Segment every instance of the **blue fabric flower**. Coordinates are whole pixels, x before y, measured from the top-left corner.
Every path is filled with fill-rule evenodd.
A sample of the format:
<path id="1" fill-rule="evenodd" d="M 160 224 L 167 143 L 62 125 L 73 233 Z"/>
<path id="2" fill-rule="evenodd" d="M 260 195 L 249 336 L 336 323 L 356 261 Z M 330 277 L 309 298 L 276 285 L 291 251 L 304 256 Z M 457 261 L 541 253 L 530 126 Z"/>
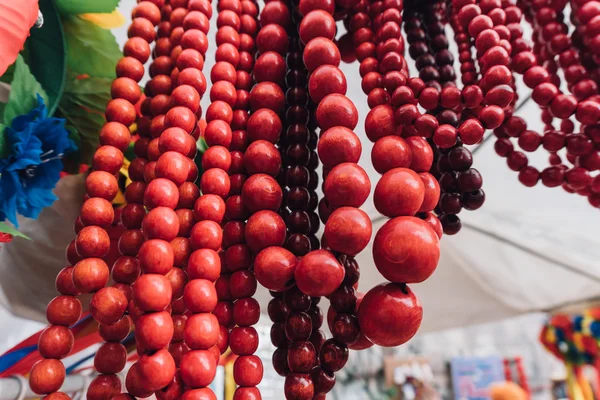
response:
<path id="1" fill-rule="evenodd" d="M 7 219 L 17 227 L 17 214 L 32 218 L 37 218 L 42 209 L 50 205 L 57 199 L 52 191 L 58 180 L 63 166 L 62 159 L 65 154 L 77 150 L 65 127 L 65 120 L 58 118 L 48 118 L 48 113 L 42 97 L 38 93 L 37 98 L 37 107 L 27 114 L 14 118 L 11 126 L 5 128 L 5 137 L 9 145 L 10 151 L 8 157 L 0 159 L 0 221 Z"/>

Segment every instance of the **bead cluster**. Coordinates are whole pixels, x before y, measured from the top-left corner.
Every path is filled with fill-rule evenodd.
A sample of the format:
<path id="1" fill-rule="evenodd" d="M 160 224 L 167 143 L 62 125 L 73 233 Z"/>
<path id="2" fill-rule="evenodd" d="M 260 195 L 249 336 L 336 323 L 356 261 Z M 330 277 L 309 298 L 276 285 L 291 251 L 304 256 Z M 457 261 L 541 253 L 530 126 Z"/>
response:
<path id="1" fill-rule="evenodd" d="M 128 400 L 155 394 L 159 400 L 214 400 L 215 395 L 210 388 L 220 357 L 229 348 L 237 357 L 234 363 L 235 400 L 259 399 L 263 365 L 257 355 L 260 306 L 254 296 L 259 283 L 272 292 L 267 311 L 272 321 L 273 367 L 285 379 L 284 396 L 291 400 L 324 399 L 335 383 L 335 373 L 345 366 L 350 350 L 401 345 L 413 337 L 421 323 L 423 308 L 407 284 L 423 282 L 435 271 L 440 255 L 439 239 L 460 230 L 459 211 L 479 209 L 486 197 L 468 145 L 480 143 L 488 129 L 497 137 L 495 148 L 526 187 L 541 183 L 585 196 L 594 207 L 600 207 L 600 178 L 590 174 L 600 168 L 600 104 L 596 45 L 600 37 L 600 3 L 594 0 L 571 0 L 574 34 L 570 38 L 563 12 L 567 0 L 458 0 L 403 4 L 403 0 L 270 0 L 261 9 L 253 0 L 217 0 L 215 63 L 210 72 L 211 90 L 203 73 L 213 9 L 210 0 L 154 0 L 137 2 L 106 110 L 106 120 L 86 183 L 86 195 L 66 257 L 69 264 L 59 274 L 55 283 L 59 294 L 47 307 L 49 326 L 40 337 L 39 350 L 44 359 L 32 367 L 30 388 L 52 400 L 67 400 L 59 390 L 67 374 L 60 360 L 69 354 L 75 341 L 69 328 L 79 320 L 83 309 L 78 294 L 92 294 L 89 309 L 104 340 L 93 361 L 98 373 L 87 390 L 90 400 Z M 373 259 L 376 269 L 389 281 L 362 294 L 357 291 L 360 272 L 355 258 L 369 243 L 373 235 L 371 218 L 361 209 L 372 191 L 371 179 L 359 164 L 363 146 L 356 131 L 360 115 L 347 93 L 350 82 L 340 68 L 341 60 L 360 63 L 361 86 L 369 107 L 364 126 L 366 137 L 374 143 L 370 161 L 380 176 L 373 189 L 374 206 L 387 220 L 373 236 Z M 514 115 L 517 96 L 514 72 L 522 76 L 540 110 L 545 127 L 542 135 L 527 129 L 526 121 Z M 123 208 L 111 205 L 119 189 L 117 178 L 132 136 L 129 127 L 138 126 Z M 129 359 L 122 342 L 134 326 L 138 359 L 128 370 L 124 389 L 117 375 Z M 540 172 L 513 146 L 512 137 L 526 153 L 542 147 L 550 152 L 550 166 Z M 453 29 L 463 87 L 459 89 L 445 26 Z M 327 320 L 333 338 L 327 339 L 322 328 L 322 297 L 330 299 Z M 521 26 L 523 15 L 534 29 L 534 47 L 524 39 Z M 411 78 L 404 55 L 406 46 L 420 75 Z M 200 101 L 208 89 L 211 102 L 202 125 Z M 150 77 L 143 94 L 138 85 L 151 56 Z M 196 157 L 199 138 L 208 145 L 199 162 Z M 323 167 L 321 199 L 317 193 L 319 161 Z M 348 32 L 336 40 L 337 24 L 341 19 Z M 562 75 L 569 93 L 560 92 Z"/>

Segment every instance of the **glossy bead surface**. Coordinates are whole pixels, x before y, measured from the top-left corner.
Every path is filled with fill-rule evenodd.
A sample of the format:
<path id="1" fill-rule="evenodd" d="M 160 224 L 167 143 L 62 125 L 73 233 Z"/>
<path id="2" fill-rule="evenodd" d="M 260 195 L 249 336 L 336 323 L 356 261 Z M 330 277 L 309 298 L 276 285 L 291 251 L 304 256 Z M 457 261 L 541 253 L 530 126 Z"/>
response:
<path id="1" fill-rule="evenodd" d="M 344 278 L 344 269 L 330 251 L 323 250 L 316 250 L 309 253 L 298 262 L 294 273 L 295 279 L 299 289 L 304 293 L 310 296 L 327 296 L 332 293 L 340 285 Z"/>
<path id="2" fill-rule="evenodd" d="M 439 239 L 433 230 L 426 222 L 414 217 L 407 216 L 393 218 L 381 227 L 374 239 L 373 246 L 373 256 L 376 267 L 385 278 L 393 282 L 402 283 L 410 283 L 421 282 L 429 277 L 435 269 L 440 255 Z"/>
<path id="3" fill-rule="evenodd" d="M 361 330 L 373 343 L 383 346 L 397 346 L 404 343 L 414 336 L 420 325 L 423 311 L 419 301 L 406 285 L 390 283 L 376 286 L 367 293 L 362 300 L 358 312 L 358 316 Z"/>

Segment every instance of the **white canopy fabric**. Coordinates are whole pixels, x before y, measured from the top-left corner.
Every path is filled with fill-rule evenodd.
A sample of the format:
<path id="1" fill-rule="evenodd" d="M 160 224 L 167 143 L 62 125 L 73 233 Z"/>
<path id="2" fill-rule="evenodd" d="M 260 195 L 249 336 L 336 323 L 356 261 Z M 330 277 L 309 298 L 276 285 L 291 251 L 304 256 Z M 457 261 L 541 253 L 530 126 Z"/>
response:
<path id="1" fill-rule="evenodd" d="M 504 160 L 494 153 L 493 138 L 476 151 L 474 166 L 482 173 L 487 199 L 483 207 L 475 212 L 462 211 L 463 229 L 456 237 L 444 236 L 441 242 L 442 253 L 439 265 L 434 275 L 424 283 L 412 286 L 424 307 L 424 319 L 421 332 L 425 332 L 495 320 L 532 311 L 551 310 L 568 305 L 600 298 L 600 210 L 592 208 L 583 197 L 565 192 L 560 188 L 547 189 L 540 184 L 528 189 L 518 182 L 516 173 L 508 169 Z M 43 322 L 45 305 L 54 294 L 54 278 L 59 270 L 65 266 L 64 249 L 73 236 L 72 225 L 80 206 L 82 178 L 72 177 L 60 182 L 56 190 L 60 200 L 43 212 L 38 221 L 21 219 L 23 231 L 34 239 L 30 242 L 20 239 L 1 247 L 0 255 L 0 302 L 14 314 Z M 366 98 L 360 87 L 358 63 L 341 66 L 348 78 L 348 94 L 357 104 L 361 118 L 356 130 L 363 142 L 362 166 L 368 171 L 374 187 L 379 176 L 371 166 L 370 153 L 372 145 L 364 135 L 363 122 L 368 110 Z M 361 269 L 360 291 L 365 291 L 384 280 L 373 265 L 370 246 L 358 258 Z M 531 129 L 541 130 L 538 106 L 529 101 L 518 114 L 527 119 Z M 364 207 L 374 221 L 374 233 L 383 223 L 370 198 Z M 548 155 L 541 152 L 533 157 L 532 165 L 544 168 Z M 125 0 L 119 5 L 124 15 L 129 15 L 135 0 Z M 114 32 L 122 45 L 126 39 L 126 26 Z M 208 54 L 205 73 L 211 69 L 214 57 Z M 259 295 L 265 307 L 269 297 L 264 289 Z M 203 98 L 203 110 L 207 107 L 209 98 Z M 212 42 L 209 52 L 215 50 Z"/>

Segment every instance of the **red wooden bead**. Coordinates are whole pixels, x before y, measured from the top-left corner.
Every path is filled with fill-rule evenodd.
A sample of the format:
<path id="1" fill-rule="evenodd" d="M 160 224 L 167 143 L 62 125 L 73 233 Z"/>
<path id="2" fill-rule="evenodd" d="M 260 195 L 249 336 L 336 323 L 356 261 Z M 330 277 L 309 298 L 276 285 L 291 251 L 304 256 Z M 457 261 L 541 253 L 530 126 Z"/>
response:
<path id="1" fill-rule="evenodd" d="M 163 178 L 158 178 L 147 184 L 143 199 L 144 205 L 150 209 L 161 206 L 175 209 L 179 200 L 179 192 L 177 186 L 170 180 Z"/>
<path id="2" fill-rule="evenodd" d="M 342 126 L 352 130 L 355 128 L 358 122 L 358 112 L 355 106 L 349 98 L 341 94 L 330 94 L 324 98 L 319 104 L 316 111 L 316 120 L 323 131 L 335 126 Z"/>
<path id="3" fill-rule="evenodd" d="M 257 350 L 258 346 L 258 334 L 255 328 L 251 327 L 235 327 L 231 332 L 229 336 L 229 342 L 232 352 L 237 355 L 251 355 Z"/>
<path id="4" fill-rule="evenodd" d="M 398 135 L 400 131 L 400 127 L 396 124 L 392 107 L 385 105 L 380 105 L 369 111 L 365 120 L 365 132 L 370 140 L 374 142 L 383 137 L 391 135 Z"/>
<path id="5" fill-rule="evenodd" d="M 281 168 L 281 157 L 279 151 L 271 142 L 264 140 L 257 140 L 249 145 L 244 154 L 243 163 L 248 174 L 255 174 L 264 173 L 275 177 L 279 172 Z"/>
<path id="6" fill-rule="evenodd" d="M 101 289 L 94 294 L 90 303 L 90 311 L 95 320 L 104 324 L 113 324 L 118 322 L 124 315 L 128 305 L 127 297 L 120 291 L 113 287 L 107 287 Z"/>
<path id="7" fill-rule="evenodd" d="M 407 168 L 410 166 L 412 159 L 412 155 L 408 144 L 403 138 L 396 136 L 384 136 L 376 141 L 372 149 L 371 158 L 373 166 L 377 172 L 383 174 L 394 168 Z"/>
<path id="8" fill-rule="evenodd" d="M 245 236 L 248 246 L 256 253 L 267 247 L 274 246 L 283 246 L 286 236 L 286 225 L 282 218 L 275 212 L 268 210 L 263 210 L 255 213 L 249 218 L 245 228 Z"/>
<path id="9" fill-rule="evenodd" d="M 43 400 L 70 400 L 70 397 L 66 394 L 62 392 L 53 392 L 43 397 Z"/>
<path id="10" fill-rule="evenodd" d="M 371 220 L 365 212 L 357 208 L 349 207 L 342 207 L 335 210 L 329 217 L 325 226 L 324 237 L 326 237 L 328 247 L 335 251 L 353 256 L 361 252 L 369 242 L 372 232 Z"/>
<path id="11" fill-rule="evenodd" d="M 375 265 L 385 278 L 393 282 L 412 283 L 421 282 L 429 277 L 435 269 L 440 256 L 439 239 L 431 227 L 426 223 L 418 218 L 401 216 L 394 218 L 382 226 L 376 235 L 373 244 L 373 253 Z"/>
<path id="12" fill-rule="evenodd" d="M 120 372 L 124 367 L 127 360 L 127 352 L 124 346 L 120 343 L 108 342 L 101 345 L 94 358 L 94 366 L 98 372 L 102 373 L 111 374 Z"/>
<path id="13" fill-rule="evenodd" d="M 281 247 L 272 246 L 274 247 L 268 247 L 258 253 L 254 262 L 254 272 L 258 281 L 265 287 L 270 290 L 279 291 L 283 291 L 289 286 L 290 282 L 293 278 L 297 260 L 293 253 Z"/>
<path id="14" fill-rule="evenodd" d="M 285 380 L 284 391 L 286 399 L 293 400 L 301 400 L 312 399 L 314 395 L 314 387 L 313 382 L 309 374 L 300 374 L 294 373 L 287 375 Z"/>
<path id="15" fill-rule="evenodd" d="M 66 375 L 65 368 L 61 361 L 53 359 L 46 359 L 39 361 L 32 366 L 29 378 L 29 386 L 32 391 L 37 394 L 46 394 L 58 391 L 63 383 Z"/>
<path id="16" fill-rule="evenodd" d="M 211 168 L 203 173 L 201 179 L 200 186 L 202 193 L 207 194 L 214 194 L 223 197 L 227 196 L 230 191 L 230 181 L 229 176 L 226 172 L 219 168 Z"/>
<path id="17" fill-rule="evenodd" d="M 260 391 L 257 387 L 238 387 L 234 393 L 233 400 L 261 400 L 262 398 Z"/>
<path id="18" fill-rule="evenodd" d="M 421 322 L 422 316 L 422 308 L 418 300 L 406 285 L 389 283 L 377 286 L 370 290 L 363 299 L 359 308 L 358 316 L 362 330 L 373 343 L 386 347 L 399 345 L 409 340 L 416 332 Z"/>
<path id="19" fill-rule="evenodd" d="M 206 350 L 194 350 L 186 353 L 182 358 L 180 368 L 181 378 L 186 385 L 194 388 L 199 387 L 201 388 L 210 385 L 216 373 L 216 361 L 212 354 Z"/>
<path id="20" fill-rule="evenodd" d="M 141 246 L 138 257 L 140 268 L 146 274 L 159 274 L 164 275 L 170 270 L 173 265 L 174 259 L 174 254 L 170 243 L 164 240 L 156 239 L 152 239 L 147 241 Z"/>
<path id="21" fill-rule="evenodd" d="M 334 207 L 344 206 L 359 207 L 365 202 L 370 192 L 371 186 L 369 178 L 367 174 L 358 164 L 350 163 L 343 163 L 334 167 L 328 174 L 324 184 L 324 193 L 330 205 Z"/>
<path id="22" fill-rule="evenodd" d="M 55 283 L 57 291 L 61 294 L 75 296 L 79 294 L 79 290 L 75 286 L 73 282 L 73 273 L 74 267 L 68 266 L 61 270 L 57 276 Z"/>
<path id="23" fill-rule="evenodd" d="M 172 338 L 174 330 L 172 319 L 170 313 L 165 311 L 146 314 L 144 314 L 138 317 L 135 323 L 136 324 L 135 333 L 136 340 L 139 346 L 148 351 L 164 348 L 168 345 Z"/>
<path id="24" fill-rule="evenodd" d="M 233 319 L 236 324 L 240 326 L 249 326 L 253 325 L 257 323 L 260 317 L 260 306 L 258 302 L 253 298 L 244 298 L 240 299 L 234 303 L 233 312 Z"/>
<path id="25" fill-rule="evenodd" d="M 253 87 L 250 93 L 250 107 L 253 112 L 262 108 L 267 108 L 279 113 L 283 111 L 285 106 L 285 95 L 280 86 L 272 82 L 261 82 Z"/>
<path id="26" fill-rule="evenodd" d="M 322 37 L 333 40 L 336 30 L 335 21 L 332 15 L 322 10 L 313 10 L 303 17 L 299 27 L 299 36 L 303 43 L 306 44 L 311 40 L 317 37 Z"/>
<path id="27" fill-rule="evenodd" d="M 333 127 L 324 132 L 321 136 L 318 143 L 318 150 L 319 156 L 324 166 L 331 168 L 341 163 L 347 162 L 358 163 L 362 150 L 361 142 L 357 135 L 347 128 L 341 127 Z"/>
<path id="28" fill-rule="evenodd" d="M 246 131 L 247 129 L 248 140 L 252 142 L 260 140 L 266 140 L 272 143 L 276 143 L 282 131 L 282 122 L 276 112 L 267 108 L 263 108 L 256 111 L 251 115 L 247 122 Z"/>
<path id="29" fill-rule="evenodd" d="M 326 296 L 330 294 L 340 285 L 344 278 L 345 273 L 343 268 L 331 252 L 324 250 L 316 250 L 309 253 L 300 260 L 297 265 L 294 274 L 297 286 L 302 292 L 311 296 Z"/>
<path id="30" fill-rule="evenodd" d="M 213 250 L 204 248 L 194 251 L 189 257 L 187 271 L 190 279 L 206 279 L 212 281 L 216 281 L 221 271 L 221 263 L 219 255 Z"/>
<path id="31" fill-rule="evenodd" d="M 289 41 L 286 30 L 282 26 L 275 24 L 269 24 L 262 27 L 258 33 L 256 39 L 256 45 L 260 53 L 264 53 L 270 51 L 274 51 L 283 55 L 287 52 Z"/>
<path id="32" fill-rule="evenodd" d="M 344 74 L 340 69 L 335 66 L 327 65 L 322 65 L 313 71 L 310 76 L 308 88 L 311 98 L 315 103 L 319 103 L 325 96 L 332 94 L 338 94 L 345 95 L 347 90 L 347 82 Z"/>
<path id="33" fill-rule="evenodd" d="M 275 179 L 268 175 L 264 174 L 255 174 L 247 179 L 242 188 L 242 195 L 243 203 L 250 212 L 254 212 L 262 210 L 278 210 L 282 202 L 283 194 L 281 188 Z"/>
<path id="34" fill-rule="evenodd" d="M 74 342 L 74 335 L 68 327 L 56 325 L 52 325 L 43 331 L 38 340 L 38 348 L 40 355 L 44 358 L 60 359 L 66 357 L 72 350 Z"/>
<path id="35" fill-rule="evenodd" d="M 412 156 L 411 161 L 409 168 L 416 172 L 428 172 L 430 169 L 433 162 L 433 152 L 430 146 L 425 139 L 417 136 L 406 137 L 405 139 L 411 151 Z"/>
<path id="36" fill-rule="evenodd" d="M 395 168 L 385 173 L 377 184 L 374 193 L 374 202 L 375 206 L 380 213 L 389 217 L 394 217 L 402 215 L 414 215 L 420 208 L 424 199 L 424 184 L 420 177 L 412 170 L 405 168 Z"/>
<path id="37" fill-rule="evenodd" d="M 191 349 L 198 350 L 206 350 L 217 344 L 220 330 L 218 320 L 213 314 L 207 313 L 193 314 L 188 319 L 185 326 L 185 342 Z"/>
<path id="38" fill-rule="evenodd" d="M 173 380 L 175 375 L 176 369 L 175 361 L 167 349 L 161 349 L 154 353 L 141 356 L 137 363 L 140 378 L 147 382 L 148 388 L 153 391 L 161 389 L 170 384 Z"/>
<path id="39" fill-rule="evenodd" d="M 126 380 L 126 388 L 130 395 L 138 397 L 149 397 L 153 393 L 146 386 L 146 381 L 141 377 L 139 373 L 138 364 L 136 363 L 131 366 L 127 373 Z"/>
<path id="40" fill-rule="evenodd" d="M 324 37 L 316 37 L 307 43 L 303 53 L 303 60 L 309 73 L 315 71 L 319 66 L 330 65 L 335 67 L 339 66 L 341 57 L 339 49 L 333 41 Z"/>
<path id="41" fill-rule="evenodd" d="M 108 281 L 109 275 L 109 270 L 107 265 L 102 259 L 96 258 L 87 258 L 77 263 L 74 268 L 73 273 L 73 283 L 78 290 L 83 293 L 91 293 L 99 290 L 105 286 Z"/>
<path id="42" fill-rule="evenodd" d="M 162 311 L 170 304 L 172 295 L 172 288 L 170 282 L 165 276 L 157 274 L 146 274 L 139 277 L 133 286 L 133 300 L 137 307 L 146 312 L 155 311 Z"/>
<path id="43" fill-rule="evenodd" d="M 104 171 L 93 171 L 88 176 L 85 183 L 87 195 L 93 198 L 95 197 L 112 201 L 118 192 L 118 184 L 114 175 Z"/>
<path id="44" fill-rule="evenodd" d="M 246 387 L 249 386 L 256 386 L 261 382 L 263 375 L 263 366 L 259 357 L 251 355 L 249 356 L 241 356 L 235 360 L 233 371 L 235 381 L 238 385 Z"/>
<path id="45" fill-rule="evenodd" d="M 127 337 L 130 332 L 131 322 L 130 318 L 127 315 L 120 320 L 116 323 L 111 325 L 99 324 L 99 334 L 105 341 L 110 342 L 119 342 Z"/>
<path id="46" fill-rule="evenodd" d="M 205 279 L 194 279 L 189 281 L 184 290 L 184 300 L 189 310 L 194 313 L 208 313 L 213 311 L 217 303 L 217 298 L 216 291 L 212 282 Z"/>

